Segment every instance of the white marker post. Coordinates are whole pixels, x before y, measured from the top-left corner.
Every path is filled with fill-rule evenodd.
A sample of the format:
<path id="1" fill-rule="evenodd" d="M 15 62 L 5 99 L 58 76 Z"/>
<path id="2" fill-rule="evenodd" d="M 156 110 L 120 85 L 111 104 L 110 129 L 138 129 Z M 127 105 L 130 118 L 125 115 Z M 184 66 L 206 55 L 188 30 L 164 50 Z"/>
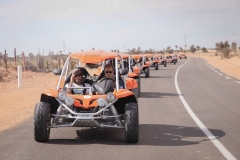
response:
<path id="1" fill-rule="evenodd" d="M 18 87 L 21 87 L 22 83 L 22 66 L 20 65 L 18 65 Z"/>

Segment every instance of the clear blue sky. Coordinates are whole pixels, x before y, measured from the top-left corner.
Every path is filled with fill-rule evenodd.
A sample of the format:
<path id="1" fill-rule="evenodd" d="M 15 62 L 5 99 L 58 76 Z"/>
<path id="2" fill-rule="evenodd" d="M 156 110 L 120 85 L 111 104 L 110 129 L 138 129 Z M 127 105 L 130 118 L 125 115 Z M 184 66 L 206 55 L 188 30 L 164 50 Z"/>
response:
<path id="1" fill-rule="evenodd" d="M 214 48 L 216 42 L 228 40 L 231 44 L 234 40 L 233 34 L 235 30 L 235 40 L 240 47 L 240 0 L 33 0 L 0 0 L 0 52 L 4 53 L 5 49 L 11 57 L 16 46 L 18 56 L 23 50 L 27 56 L 30 52 L 36 55 L 39 47 L 41 53 L 48 54 L 49 49 L 55 53 L 59 51 L 63 51 L 63 42 L 66 43 L 65 52 L 71 51 L 89 50 L 93 48 L 107 50 L 118 49 L 124 52 L 124 44 L 126 49 L 139 48 L 140 46 L 142 50 L 150 49 L 161 50 L 169 46 L 175 49 L 175 44 L 180 47 L 184 47 L 184 38 L 183 34 L 187 34 L 186 38 L 188 47 L 191 45 L 210 48 Z"/>

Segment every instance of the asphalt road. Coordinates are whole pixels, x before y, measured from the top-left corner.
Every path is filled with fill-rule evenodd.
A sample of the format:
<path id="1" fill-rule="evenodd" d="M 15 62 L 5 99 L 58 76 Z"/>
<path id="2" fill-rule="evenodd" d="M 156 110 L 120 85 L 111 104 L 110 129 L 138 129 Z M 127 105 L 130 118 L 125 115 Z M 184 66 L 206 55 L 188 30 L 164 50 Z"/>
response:
<path id="1" fill-rule="evenodd" d="M 132 160 L 136 159 L 141 160 L 156 160 L 165 159 L 169 160 L 180 159 L 212 159 L 217 160 L 226 159 L 224 155 L 209 139 L 194 121 L 186 109 L 179 97 L 182 96 L 188 105 L 199 119 L 215 137 L 213 139 L 221 143 L 228 152 L 233 158 L 240 159 L 240 84 L 236 82 L 237 80 L 222 73 L 217 70 L 210 68 L 202 58 L 191 57 L 189 61 L 181 59 L 176 65 L 168 64 L 167 67 L 159 66 L 159 70 L 151 69 L 150 78 L 141 78 L 141 87 L 142 93 L 139 99 L 140 133 L 140 141 L 136 144 L 126 144 L 124 141 L 124 130 L 118 129 L 99 129 L 77 128 L 59 128 L 51 130 L 50 141 L 47 143 L 39 143 L 34 141 L 33 132 L 33 120 L 32 118 L 17 127 L 1 132 L 0 133 L 0 159 L 2 160 L 21 159 L 19 160 L 34 159 L 40 160 L 43 159 L 92 159 L 109 160 L 116 159 Z M 184 63 L 185 63 L 178 71 L 177 83 L 181 92 L 179 95 L 176 89 L 175 82 L 176 70 Z"/>

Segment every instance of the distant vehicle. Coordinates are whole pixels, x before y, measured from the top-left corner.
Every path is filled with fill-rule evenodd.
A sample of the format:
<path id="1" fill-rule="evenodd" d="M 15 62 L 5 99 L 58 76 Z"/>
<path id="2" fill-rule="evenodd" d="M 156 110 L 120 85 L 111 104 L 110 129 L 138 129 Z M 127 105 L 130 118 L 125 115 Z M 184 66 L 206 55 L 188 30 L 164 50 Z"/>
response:
<path id="1" fill-rule="evenodd" d="M 155 68 L 155 70 L 158 70 L 159 59 L 153 54 L 145 54 L 145 55 L 150 61 L 150 66 Z"/>
<path id="2" fill-rule="evenodd" d="M 175 54 L 168 54 L 166 57 L 167 62 L 169 63 L 173 63 L 175 65 L 177 62 L 177 58 Z"/>
<path id="3" fill-rule="evenodd" d="M 150 69 L 151 63 L 148 58 L 144 55 L 140 54 L 134 54 L 136 55 L 132 55 L 132 57 L 134 60 L 135 65 L 138 65 L 140 68 L 140 74 L 145 76 L 145 78 L 149 78 L 150 76 Z"/>
<path id="4" fill-rule="evenodd" d="M 161 54 L 157 54 L 156 53 L 155 58 L 156 56 L 159 61 L 159 65 L 164 65 L 165 68 L 167 65 L 166 57 L 165 57 Z"/>
<path id="5" fill-rule="evenodd" d="M 179 55 L 179 59 L 185 58 L 186 60 L 187 58 L 187 57 L 185 53 L 180 53 Z"/>

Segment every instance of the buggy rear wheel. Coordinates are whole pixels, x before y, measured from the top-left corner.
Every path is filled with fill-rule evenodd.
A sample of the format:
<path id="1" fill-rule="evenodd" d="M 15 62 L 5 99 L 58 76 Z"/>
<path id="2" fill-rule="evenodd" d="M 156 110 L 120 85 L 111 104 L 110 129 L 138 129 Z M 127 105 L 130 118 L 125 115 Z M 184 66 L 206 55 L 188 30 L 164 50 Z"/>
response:
<path id="1" fill-rule="evenodd" d="M 149 78 L 150 74 L 150 72 L 149 68 L 146 68 L 145 71 L 145 78 Z"/>
<path id="2" fill-rule="evenodd" d="M 155 70 L 158 70 L 158 63 L 155 63 Z"/>
<path id="3" fill-rule="evenodd" d="M 139 139 L 139 120 L 138 111 L 138 107 L 137 103 L 131 102 L 129 103 L 127 103 L 125 107 L 125 142 L 130 143 L 137 143 Z"/>
<path id="4" fill-rule="evenodd" d="M 138 97 L 140 97 L 141 89 L 140 78 L 136 78 L 136 80 L 138 84 Z"/>
<path id="5" fill-rule="evenodd" d="M 36 141 L 39 142 L 47 142 L 49 139 L 50 132 L 50 128 L 47 127 L 49 126 L 51 121 L 50 114 L 50 107 L 48 103 L 42 102 L 40 102 L 36 104 L 34 114 L 34 136 Z"/>
<path id="6" fill-rule="evenodd" d="M 166 67 L 167 66 L 167 62 L 165 61 L 164 63 L 164 67 Z"/>

